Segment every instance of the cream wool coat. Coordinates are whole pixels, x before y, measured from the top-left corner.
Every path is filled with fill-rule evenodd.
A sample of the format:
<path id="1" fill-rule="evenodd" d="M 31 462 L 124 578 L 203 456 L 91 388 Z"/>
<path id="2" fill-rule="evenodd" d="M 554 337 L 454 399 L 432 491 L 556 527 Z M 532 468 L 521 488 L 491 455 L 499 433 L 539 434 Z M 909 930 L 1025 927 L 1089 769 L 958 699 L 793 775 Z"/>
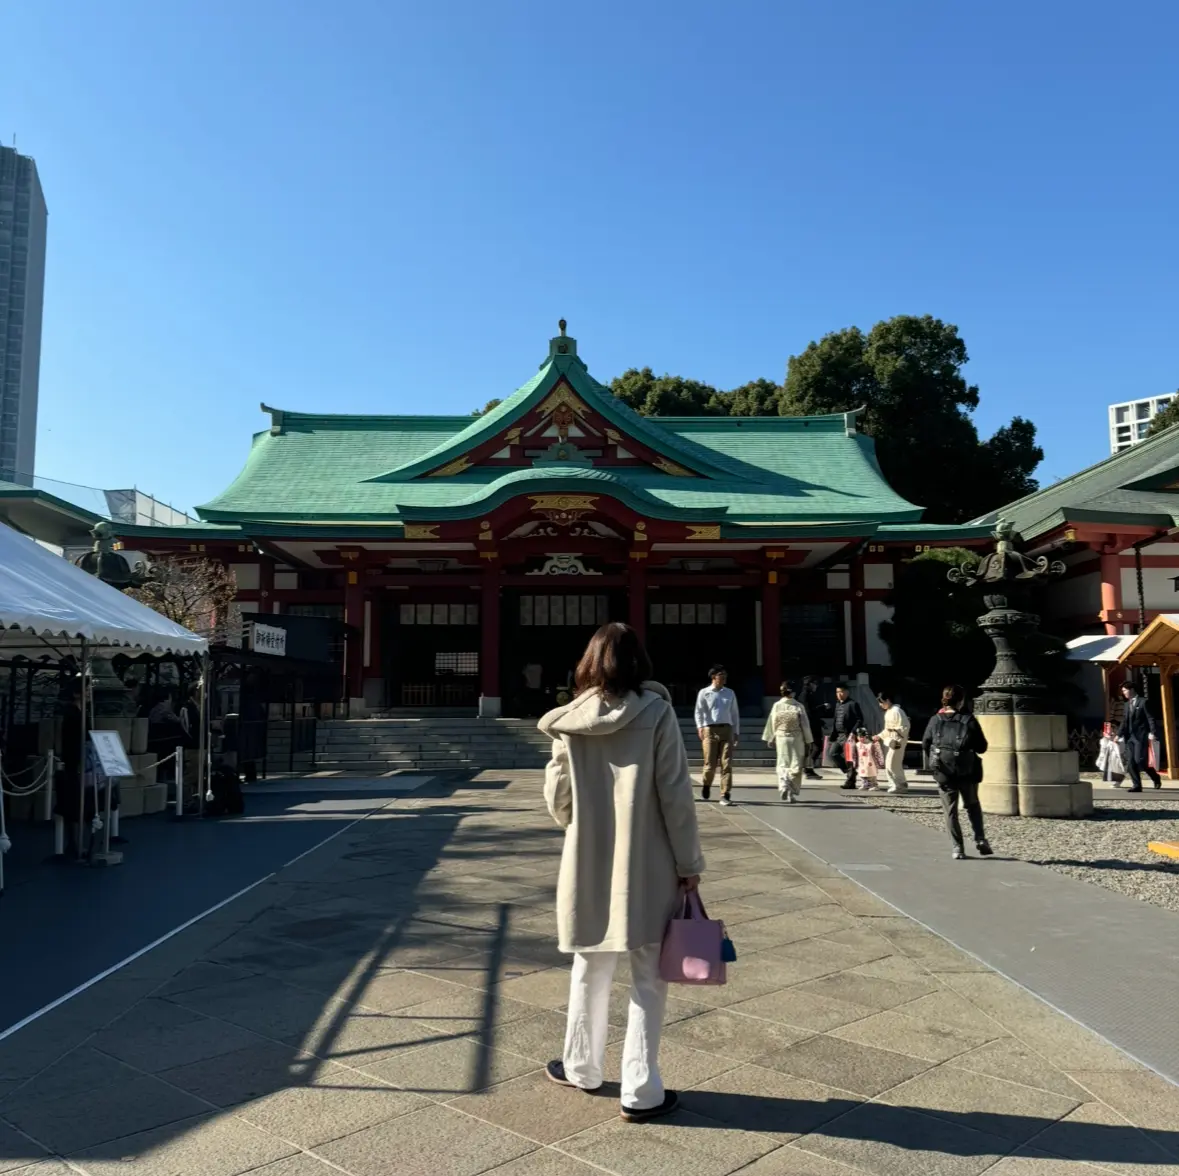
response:
<path id="1" fill-rule="evenodd" d="M 660 941 L 680 899 L 679 878 L 700 874 L 704 871 L 691 778 L 681 731 L 665 687 L 648 681 L 638 696 L 632 693 L 620 700 L 592 691 L 542 717 L 538 727 L 555 739 L 544 786 L 546 803 L 555 821 L 566 830 L 557 891 L 559 949 L 564 952 L 627 951 Z"/>

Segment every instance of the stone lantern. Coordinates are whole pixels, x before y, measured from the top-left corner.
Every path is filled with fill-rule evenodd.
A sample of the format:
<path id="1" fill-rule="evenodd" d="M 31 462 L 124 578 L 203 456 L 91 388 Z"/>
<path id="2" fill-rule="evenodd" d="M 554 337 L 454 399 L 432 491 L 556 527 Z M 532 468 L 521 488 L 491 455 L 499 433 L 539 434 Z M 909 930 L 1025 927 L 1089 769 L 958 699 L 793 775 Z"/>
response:
<path id="1" fill-rule="evenodd" d="M 1016 550 L 1013 524 L 1001 519 L 994 530 L 995 550 L 978 561 L 949 570 L 949 579 L 955 583 L 982 584 L 987 611 L 977 622 L 995 645 L 996 662 L 975 703 L 975 712 L 987 738 L 989 750 L 983 757 L 983 781 L 978 792 L 984 812 L 1035 817 L 1080 817 L 1093 813 L 1092 785 L 1080 779 L 1078 753 L 1069 748 L 1067 716 L 1053 713 L 1045 684 L 1019 667 L 1018 643 L 1039 628 L 1040 617 L 1027 609 L 1033 590 L 1065 570 L 1063 562 L 1029 557 Z"/>

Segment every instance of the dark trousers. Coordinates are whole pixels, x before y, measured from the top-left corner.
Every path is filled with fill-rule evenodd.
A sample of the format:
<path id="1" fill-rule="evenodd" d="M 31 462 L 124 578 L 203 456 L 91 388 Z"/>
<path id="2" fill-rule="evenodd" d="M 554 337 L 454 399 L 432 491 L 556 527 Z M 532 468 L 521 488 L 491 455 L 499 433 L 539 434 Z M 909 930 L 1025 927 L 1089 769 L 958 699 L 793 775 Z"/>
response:
<path id="1" fill-rule="evenodd" d="M 857 770 L 854 763 L 847 760 L 845 753 L 845 747 L 851 736 L 835 733 L 831 737 L 829 757 L 833 765 L 845 775 L 845 783 L 854 784 L 857 779 Z"/>
<path id="2" fill-rule="evenodd" d="M 1161 787 L 1161 781 L 1158 772 L 1149 765 L 1149 744 L 1148 740 L 1131 739 L 1126 742 L 1127 754 L 1125 766 L 1130 777 L 1132 790 L 1141 790 L 1141 772 L 1145 771 L 1152 782 L 1153 786 L 1157 788 Z"/>
<path id="3" fill-rule="evenodd" d="M 943 807 L 947 831 L 956 850 L 964 850 L 963 836 L 959 818 L 959 805 L 965 808 L 976 844 L 986 840 L 982 811 L 978 796 L 979 782 L 960 778 L 951 778 L 935 775 Z"/>

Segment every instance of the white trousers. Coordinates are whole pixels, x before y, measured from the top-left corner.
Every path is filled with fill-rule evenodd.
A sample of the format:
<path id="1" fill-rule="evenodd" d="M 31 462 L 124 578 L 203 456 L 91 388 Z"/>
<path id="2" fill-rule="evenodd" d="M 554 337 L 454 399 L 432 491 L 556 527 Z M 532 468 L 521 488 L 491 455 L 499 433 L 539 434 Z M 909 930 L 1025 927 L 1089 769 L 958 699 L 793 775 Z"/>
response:
<path id="1" fill-rule="evenodd" d="M 902 792 L 907 790 L 907 783 L 904 766 L 905 747 L 903 746 L 897 749 L 888 748 L 885 757 L 885 769 L 888 777 L 890 790 Z"/>
<path id="2" fill-rule="evenodd" d="M 621 1075 L 621 1101 L 624 1108 L 649 1109 L 662 1105 L 665 1095 L 657 1060 L 667 996 L 667 984 L 659 977 L 660 944 L 652 944 L 630 951 L 631 989 Z M 609 1000 L 613 976 L 620 952 L 593 952 L 574 954 L 563 1062 L 567 1079 L 576 1086 L 590 1091 L 602 1085 L 608 1028 Z"/>

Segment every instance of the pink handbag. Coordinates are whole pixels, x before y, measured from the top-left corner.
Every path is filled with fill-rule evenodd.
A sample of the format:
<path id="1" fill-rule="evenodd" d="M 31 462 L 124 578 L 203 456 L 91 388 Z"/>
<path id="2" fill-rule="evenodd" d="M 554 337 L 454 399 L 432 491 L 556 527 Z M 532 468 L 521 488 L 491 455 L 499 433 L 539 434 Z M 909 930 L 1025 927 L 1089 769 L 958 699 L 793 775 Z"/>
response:
<path id="1" fill-rule="evenodd" d="M 665 982 L 692 985 L 722 985 L 726 983 L 725 942 L 727 938 L 723 922 L 709 919 L 697 892 L 690 891 L 685 894 L 681 911 L 669 921 L 663 941 L 660 960 L 660 975 Z"/>

